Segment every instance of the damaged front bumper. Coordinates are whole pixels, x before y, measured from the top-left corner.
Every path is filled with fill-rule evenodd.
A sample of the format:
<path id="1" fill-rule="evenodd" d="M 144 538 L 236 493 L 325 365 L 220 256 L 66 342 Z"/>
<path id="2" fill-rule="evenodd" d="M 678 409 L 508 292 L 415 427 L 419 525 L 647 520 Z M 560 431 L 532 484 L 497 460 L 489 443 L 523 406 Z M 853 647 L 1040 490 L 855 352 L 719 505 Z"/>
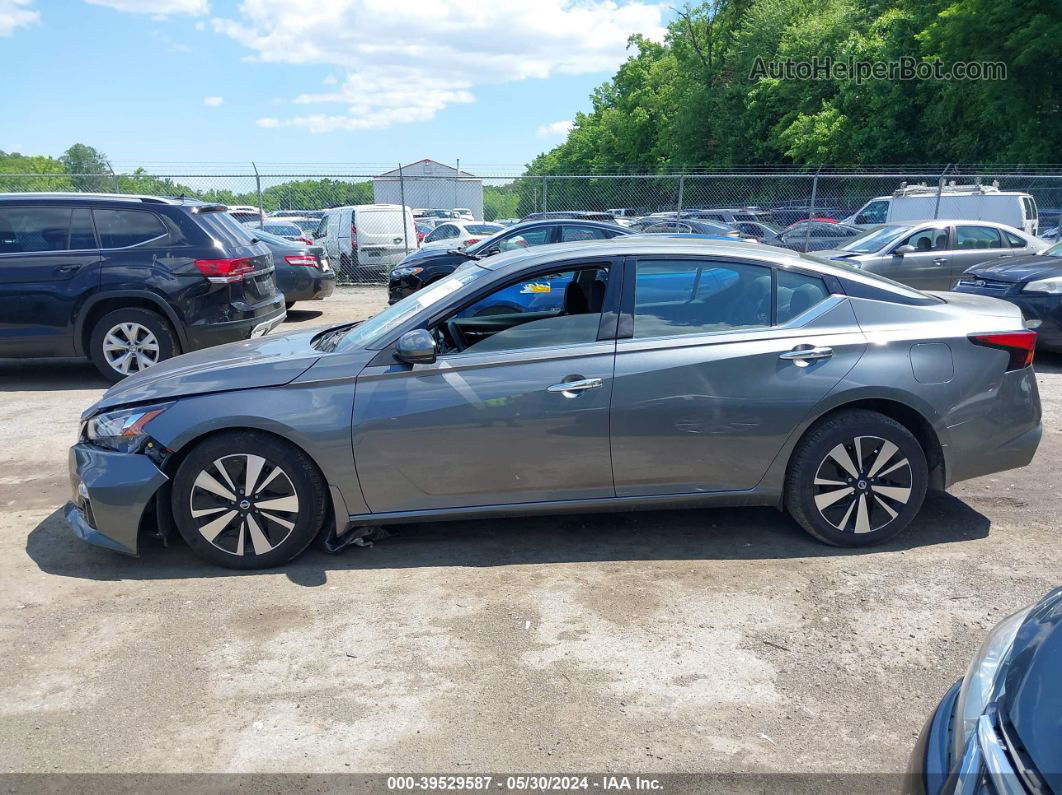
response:
<path id="1" fill-rule="evenodd" d="M 72 500 L 64 508 L 65 517 L 75 535 L 89 543 L 134 556 L 138 555 L 138 535 L 142 520 L 155 495 L 169 478 L 144 454 L 109 451 L 83 442 L 72 446 L 69 455 L 69 470 L 73 493 Z"/>

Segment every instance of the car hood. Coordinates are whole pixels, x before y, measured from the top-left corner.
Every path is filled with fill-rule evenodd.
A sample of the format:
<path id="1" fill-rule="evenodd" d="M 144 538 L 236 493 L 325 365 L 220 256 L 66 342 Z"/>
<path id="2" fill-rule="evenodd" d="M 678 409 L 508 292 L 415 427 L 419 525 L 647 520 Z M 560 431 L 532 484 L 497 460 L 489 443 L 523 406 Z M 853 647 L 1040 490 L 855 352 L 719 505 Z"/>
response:
<path id="1" fill-rule="evenodd" d="M 423 264 L 425 259 L 445 258 L 449 257 L 454 259 L 465 260 L 470 258 L 457 255 L 453 255 L 448 252 L 456 246 L 438 247 L 416 249 L 405 256 L 400 264 L 402 266 L 410 264 L 415 262 Z"/>
<path id="2" fill-rule="evenodd" d="M 323 354 L 309 345 L 314 336 L 321 332 L 319 328 L 312 331 L 300 331 L 225 344 L 178 356 L 125 379 L 112 387 L 81 416 L 85 418 L 103 409 L 204 393 L 282 385 L 288 383 L 306 371 Z"/>
<path id="3" fill-rule="evenodd" d="M 977 264 L 967 269 L 965 273 L 995 280 L 1015 283 L 1053 276 L 1062 275 L 1062 258 L 1051 256 L 1029 255 Z"/>
<path id="4" fill-rule="evenodd" d="M 1010 723 L 1032 761 L 1053 792 L 1062 792 L 1062 677 L 1058 674 L 1062 666 L 1062 589 L 1057 589 L 1038 603 L 1020 628 L 1013 645 L 1005 681 L 1004 693 L 999 702 L 999 714 Z"/>
<path id="5" fill-rule="evenodd" d="M 838 260 L 848 262 L 857 262 L 864 258 L 873 257 L 877 255 L 873 253 L 861 253 L 853 252 L 837 249 L 821 249 L 808 253 L 813 258 L 832 260 Z"/>

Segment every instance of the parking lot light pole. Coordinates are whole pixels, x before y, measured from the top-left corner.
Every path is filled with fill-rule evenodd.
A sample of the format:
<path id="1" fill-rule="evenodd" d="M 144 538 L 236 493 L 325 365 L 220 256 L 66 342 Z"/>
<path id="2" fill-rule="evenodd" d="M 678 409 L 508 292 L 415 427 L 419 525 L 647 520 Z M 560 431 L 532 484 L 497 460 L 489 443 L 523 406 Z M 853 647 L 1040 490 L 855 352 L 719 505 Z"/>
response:
<path id="1" fill-rule="evenodd" d="M 259 213 L 259 223 L 260 229 L 264 229 L 264 211 L 262 199 L 261 184 L 260 176 L 256 165 L 252 160 L 252 166 L 255 172 L 256 188 Z"/>
<path id="2" fill-rule="evenodd" d="M 947 164 L 940 176 L 938 182 L 938 187 L 933 218 L 935 220 L 939 218 L 939 212 L 942 192 L 946 176 L 952 164 Z"/>
<path id="3" fill-rule="evenodd" d="M 400 186 L 400 199 L 402 207 L 403 236 L 404 242 L 405 253 L 409 254 L 408 233 L 405 213 L 406 211 L 406 206 L 404 188 L 404 175 L 402 165 L 399 161 L 398 167 Z"/>
<path id="4" fill-rule="evenodd" d="M 804 251 L 807 252 L 809 247 L 810 232 L 811 228 L 810 224 L 814 214 L 819 176 L 821 169 L 821 165 L 814 174 L 811 194 L 810 205 L 808 211 L 808 217 L 805 232 L 805 242 Z"/>

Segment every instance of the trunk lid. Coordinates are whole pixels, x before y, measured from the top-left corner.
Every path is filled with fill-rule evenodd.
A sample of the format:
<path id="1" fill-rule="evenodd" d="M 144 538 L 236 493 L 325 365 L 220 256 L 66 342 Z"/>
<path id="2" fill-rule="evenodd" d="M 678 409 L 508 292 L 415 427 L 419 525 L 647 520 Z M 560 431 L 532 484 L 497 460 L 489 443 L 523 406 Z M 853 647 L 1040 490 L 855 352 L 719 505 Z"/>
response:
<path id="1" fill-rule="evenodd" d="M 278 293 L 275 277 L 273 257 L 268 247 L 254 237 L 253 229 L 246 227 L 229 214 L 223 207 L 202 209 L 198 214 L 200 222 L 220 245 L 219 258 L 248 259 L 253 269 L 239 280 L 228 284 L 230 302 L 254 307 L 260 305 L 271 305 Z"/>

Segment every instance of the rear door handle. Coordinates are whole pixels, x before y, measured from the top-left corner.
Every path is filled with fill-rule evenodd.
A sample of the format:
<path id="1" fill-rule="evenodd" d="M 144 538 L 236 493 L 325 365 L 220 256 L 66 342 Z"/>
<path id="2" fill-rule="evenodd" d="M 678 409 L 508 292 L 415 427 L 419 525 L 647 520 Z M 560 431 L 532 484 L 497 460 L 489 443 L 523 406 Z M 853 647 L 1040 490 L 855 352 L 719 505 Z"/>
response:
<path id="1" fill-rule="evenodd" d="M 779 358 L 788 361 L 793 361 L 800 366 L 808 366 L 812 361 L 817 360 L 831 358 L 833 354 L 832 348 L 823 346 L 817 346 L 806 345 L 799 346 L 790 351 L 780 354 Z"/>
<path id="2" fill-rule="evenodd" d="M 559 393 L 568 398 L 573 398 L 578 396 L 583 392 L 592 389 L 603 387 L 603 380 L 600 378 L 584 378 L 563 382 L 549 386 L 546 391 L 550 393 Z"/>
<path id="3" fill-rule="evenodd" d="M 946 264 L 947 260 L 946 258 L 936 258 L 932 261 L 937 265 L 942 265 Z"/>
<path id="4" fill-rule="evenodd" d="M 81 268 L 81 264 L 66 264 L 57 266 L 54 269 L 56 273 L 71 273 L 76 271 Z"/>

